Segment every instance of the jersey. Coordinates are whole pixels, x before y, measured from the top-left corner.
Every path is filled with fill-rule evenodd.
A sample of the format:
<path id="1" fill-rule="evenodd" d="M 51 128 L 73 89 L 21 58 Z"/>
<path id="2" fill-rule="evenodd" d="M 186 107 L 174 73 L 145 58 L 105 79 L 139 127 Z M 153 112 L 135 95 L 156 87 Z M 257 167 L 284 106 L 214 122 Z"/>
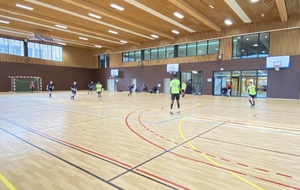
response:
<path id="1" fill-rule="evenodd" d="M 77 91 L 77 86 L 74 84 L 72 84 L 71 88 L 71 92 L 72 90 L 73 92 Z"/>
<path id="2" fill-rule="evenodd" d="M 186 83 L 182 83 L 182 90 L 186 90 Z"/>
<path id="3" fill-rule="evenodd" d="M 247 89 L 248 89 L 249 96 L 250 95 L 256 95 L 256 89 L 255 85 L 249 85 Z"/>
<path id="4" fill-rule="evenodd" d="M 179 90 L 180 81 L 178 79 L 174 79 L 170 82 L 171 94 L 179 94 L 180 88 Z"/>
<path id="5" fill-rule="evenodd" d="M 97 92 L 101 92 L 102 90 L 102 84 L 96 84 L 96 90 Z"/>
<path id="6" fill-rule="evenodd" d="M 50 92 L 53 88 L 54 90 L 54 84 L 52 83 L 53 84 L 49 83 L 47 86 L 47 90 L 50 90 Z"/>

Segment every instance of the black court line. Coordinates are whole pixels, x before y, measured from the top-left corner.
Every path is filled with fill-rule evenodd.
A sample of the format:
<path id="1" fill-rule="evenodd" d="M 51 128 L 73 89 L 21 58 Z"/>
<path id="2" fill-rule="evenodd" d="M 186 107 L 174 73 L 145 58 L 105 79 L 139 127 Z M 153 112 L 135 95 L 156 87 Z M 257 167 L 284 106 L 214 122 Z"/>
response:
<path id="1" fill-rule="evenodd" d="M 131 171 L 132 172 L 138 175 L 146 178 L 164 186 L 168 187 L 172 189 L 177 189 L 169 185 L 157 180 L 144 175 L 135 171 L 132 171 L 125 167 L 116 163 L 105 159 L 98 156 L 85 151 L 71 146 L 57 140 L 53 139 L 49 137 L 47 137 L 37 133 L 33 130 L 28 129 L 25 127 L 15 122 L 8 120 L 4 118 L 0 117 L 0 119 L 11 124 L 23 129 L 24 129 L 27 131 L 35 134 L 42 137 L 57 143 L 70 148 L 78 151 L 91 156 L 95 158 L 99 159 L 106 162 L 119 167 L 125 170 Z M 0 128 L 0 129 L 5 130 L 1 128 Z M 109 180 L 108 181 L 109 183 Z"/>
<path id="2" fill-rule="evenodd" d="M 120 190 L 124 189 L 102 178 L 83 168 L 72 163 L 71 162 L 64 159 L 44 149 L 23 139 L 22 138 L 15 135 L 4 129 L 0 128 L 0 130 L 1 130 L 20 140 L 34 147 L 39 150 L 44 152 L 62 161 L 80 170 L 90 175 L 107 184 L 119 190 Z"/>
<path id="3" fill-rule="evenodd" d="M 213 141 L 221 142 L 223 143 L 235 145 L 243 147 L 251 148 L 259 150 L 263 150 L 265 151 L 277 153 L 291 156 L 300 157 L 300 155 L 293 154 L 279 151 L 267 149 L 265 148 L 258 147 L 247 145 L 236 143 L 226 141 L 214 139 L 209 138 L 205 137 L 199 137 L 201 138 Z"/>
<path id="4" fill-rule="evenodd" d="M 108 180 L 108 181 L 112 181 L 119 177 L 122 177 L 120 176 L 124 175 L 129 172 L 143 165 L 144 165 L 149 162 L 167 153 L 168 153 L 173 150 L 191 141 L 215 129 L 228 122 L 230 122 L 228 121 L 230 120 L 226 121 L 210 129 L 207 129 L 209 130 L 203 132 L 196 136 L 191 138 L 191 139 L 188 140 L 183 142 L 183 143 L 177 145 L 172 148 L 149 159 L 130 169 L 129 170 L 122 173 L 117 176 L 115 176 L 115 177 Z"/>

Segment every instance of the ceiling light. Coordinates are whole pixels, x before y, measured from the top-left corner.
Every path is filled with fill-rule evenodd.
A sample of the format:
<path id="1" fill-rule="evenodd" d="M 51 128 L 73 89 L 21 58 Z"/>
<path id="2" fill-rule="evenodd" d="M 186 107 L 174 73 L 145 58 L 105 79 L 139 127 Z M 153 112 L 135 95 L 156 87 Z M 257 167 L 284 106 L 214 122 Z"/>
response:
<path id="1" fill-rule="evenodd" d="M 257 44 L 253 44 L 254 47 L 257 47 L 259 45 Z"/>
<path id="2" fill-rule="evenodd" d="M 232 25 L 232 21 L 228 19 L 227 19 L 223 22 L 227 25 Z"/>
<path id="3" fill-rule="evenodd" d="M 252 3 L 258 2 L 260 0 L 251 0 Z"/>
<path id="4" fill-rule="evenodd" d="M 120 6 L 113 3 L 109 5 L 111 6 L 111 7 L 121 11 L 125 10 L 124 9 L 124 8 Z"/>
<path id="5" fill-rule="evenodd" d="M 214 6 L 213 5 L 209 5 L 210 8 L 213 9 L 214 9 Z"/>
<path id="6" fill-rule="evenodd" d="M 79 37 L 80 40 L 88 40 L 88 38 L 83 37 Z"/>
<path id="7" fill-rule="evenodd" d="M 118 32 L 112 30 L 108 30 L 109 33 L 118 34 Z"/>
<path id="8" fill-rule="evenodd" d="M 159 36 L 152 34 L 151 37 L 155 38 L 159 38 Z"/>
<path id="9" fill-rule="evenodd" d="M 8 21 L 0 20 L 0 23 L 9 24 L 11 22 Z"/>
<path id="10" fill-rule="evenodd" d="M 128 41 L 120 40 L 120 42 L 126 44 L 127 42 Z"/>
<path id="11" fill-rule="evenodd" d="M 56 24 L 55 26 L 60 28 L 67 29 L 67 27 L 65 26 L 60 25 Z"/>
<path id="12" fill-rule="evenodd" d="M 247 42 L 249 39 L 250 38 L 246 38 Z"/>
<path id="13" fill-rule="evenodd" d="M 103 48 L 102 47 L 101 45 L 95 45 L 95 47 L 99 48 Z"/>
<path id="14" fill-rule="evenodd" d="M 59 45 L 66 45 L 66 43 L 58 42 Z"/>
<path id="15" fill-rule="evenodd" d="M 197 71 L 192 71 L 193 74 L 197 74 L 199 72 Z"/>
<path id="16" fill-rule="evenodd" d="M 16 4 L 17 7 L 23 8 L 29 10 L 33 10 L 33 8 L 31 7 L 20 4 Z"/>
<path id="17" fill-rule="evenodd" d="M 172 33 L 177 34 L 181 33 L 180 32 L 176 30 L 172 30 Z"/>
<path id="18" fill-rule="evenodd" d="M 265 38 L 268 38 L 268 36 L 265 36 Z"/>
<path id="19" fill-rule="evenodd" d="M 185 17 L 181 14 L 177 12 L 174 12 L 174 16 L 175 16 L 181 19 Z"/>
<path id="20" fill-rule="evenodd" d="M 265 53 L 265 51 L 262 51 L 262 53 Z"/>
<path id="21" fill-rule="evenodd" d="M 87 14 L 91 17 L 98 18 L 96 19 L 101 19 L 102 17 L 98 15 L 91 13 Z"/>
<path id="22" fill-rule="evenodd" d="M 260 15 L 263 17 L 265 17 L 265 15 L 263 14 Z"/>

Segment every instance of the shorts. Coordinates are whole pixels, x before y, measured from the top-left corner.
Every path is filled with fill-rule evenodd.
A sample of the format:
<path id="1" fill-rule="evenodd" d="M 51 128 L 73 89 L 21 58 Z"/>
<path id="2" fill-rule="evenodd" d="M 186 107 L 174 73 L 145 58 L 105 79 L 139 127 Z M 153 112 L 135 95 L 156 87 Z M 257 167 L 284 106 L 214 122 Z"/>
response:
<path id="1" fill-rule="evenodd" d="M 94 88 L 89 88 L 89 91 L 92 91 L 93 89 Z"/>
<path id="2" fill-rule="evenodd" d="M 171 94 L 171 99 L 172 101 L 176 99 L 177 100 L 179 100 L 179 96 L 180 98 L 179 94 Z"/>
<path id="3" fill-rule="evenodd" d="M 102 91 L 97 91 L 98 94 L 101 94 Z"/>
<path id="4" fill-rule="evenodd" d="M 251 95 L 249 94 L 250 97 L 254 99 L 256 95 Z"/>
<path id="5" fill-rule="evenodd" d="M 76 91 L 72 91 L 74 90 L 70 91 L 73 93 L 71 94 L 76 94 Z"/>
<path id="6" fill-rule="evenodd" d="M 52 92 L 52 89 L 48 89 L 48 92 Z"/>

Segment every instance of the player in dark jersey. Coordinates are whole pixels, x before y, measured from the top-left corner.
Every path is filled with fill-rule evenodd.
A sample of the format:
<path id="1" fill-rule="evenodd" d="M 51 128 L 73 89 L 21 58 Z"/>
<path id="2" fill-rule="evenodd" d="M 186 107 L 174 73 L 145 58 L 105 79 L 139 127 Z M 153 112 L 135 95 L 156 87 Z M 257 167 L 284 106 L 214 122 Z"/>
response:
<path id="1" fill-rule="evenodd" d="M 75 80 L 71 86 L 71 94 L 72 92 L 71 100 L 75 100 L 75 97 L 77 89 L 77 84 Z"/>
<path id="2" fill-rule="evenodd" d="M 90 84 L 88 84 L 88 90 L 89 88 L 88 94 L 92 93 L 90 94 L 92 95 L 94 83 L 92 80 Z"/>
<path id="3" fill-rule="evenodd" d="M 52 91 L 54 88 L 54 86 L 53 81 L 50 81 L 47 85 L 47 87 L 46 88 L 49 93 L 49 98 L 52 98 Z"/>

